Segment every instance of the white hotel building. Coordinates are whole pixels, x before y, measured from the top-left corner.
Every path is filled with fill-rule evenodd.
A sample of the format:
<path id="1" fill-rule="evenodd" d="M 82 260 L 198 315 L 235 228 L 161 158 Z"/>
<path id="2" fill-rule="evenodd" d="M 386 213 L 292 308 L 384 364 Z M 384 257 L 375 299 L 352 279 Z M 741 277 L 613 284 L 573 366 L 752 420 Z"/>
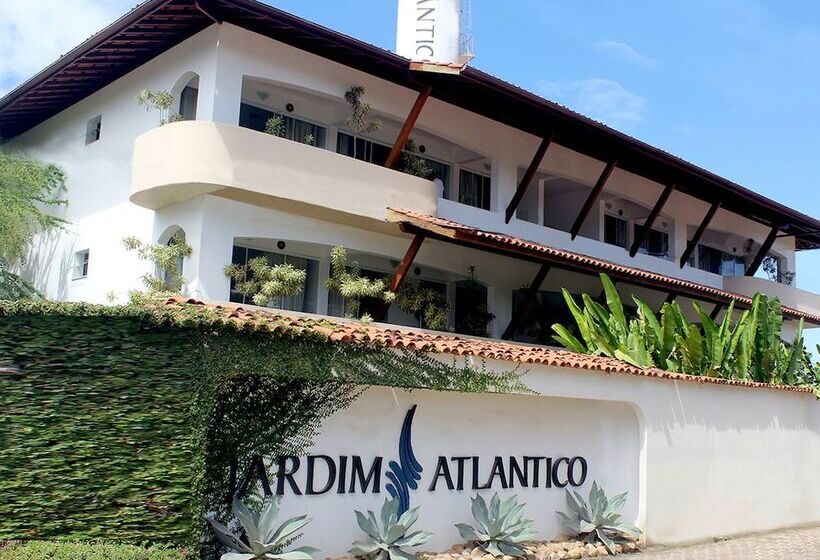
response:
<path id="1" fill-rule="evenodd" d="M 304 294 L 278 303 L 288 309 L 317 314 L 344 315 L 343 303 L 325 289 L 331 247 L 342 244 L 366 271 L 391 275 L 407 255 L 407 275 L 445 293 L 451 305 L 450 325 L 457 328 L 475 303 L 460 288 L 471 272 L 485 286 L 491 336 L 542 342 L 563 307 L 559 289 L 599 294 L 598 271 L 608 272 L 626 296 L 634 291 L 656 306 L 668 298 L 698 299 L 716 311 L 732 299 L 760 291 L 780 298 L 790 330 L 802 316 L 810 327 L 820 323 L 820 296 L 795 287 L 795 253 L 820 245 L 820 222 L 646 144 L 470 67 L 459 73 L 415 72 L 404 58 L 256 2 L 243 0 L 148 0 L 0 100 L 0 132 L 7 150 L 20 150 L 61 166 L 68 176 L 68 232 L 40 240 L 24 271 L 50 299 L 103 302 L 112 292 L 119 301 L 139 285 L 147 265 L 123 249 L 122 238 L 133 235 L 146 242 L 165 242 L 181 228 L 194 253 L 183 264 L 186 294 L 207 300 L 240 300 L 223 271 L 226 264 L 269 252 L 308 271 Z M 418 178 L 384 166 L 403 126 L 420 147 L 439 181 Z M 383 129 L 365 138 L 344 125 L 351 112 L 343 94 L 355 85 L 363 86 Z M 172 91 L 182 121 L 158 127 L 158 115 L 137 105 L 134 97 L 144 88 Z M 286 138 L 264 134 L 264 123 L 273 113 L 285 117 Z M 394 305 L 386 322 L 419 325 Z M 773 278 L 761 278 L 761 261 L 772 256 L 777 268 Z"/>
<path id="2" fill-rule="evenodd" d="M 22 272 L 47 296 L 59 300 L 106 302 L 109 293 L 123 302 L 149 268 L 121 243 L 126 235 L 163 244 L 181 230 L 194 252 L 182 263 L 186 295 L 213 302 L 241 301 L 223 268 L 263 253 L 307 270 L 303 293 L 276 303 L 283 309 L 318 315 L 344 316 L 346 303 L 326 289 L 332 247 L 342 245 L 367 273 L 391 276 L 394 288 L 411 279 L 441 291 L 451 304 L 449 327 L 458 334 L 483 305 L 494 315 L 485 339 L 413 333 L 407 339 L 429 338 L 458 354 L 485 357 L 490 368 L 509 368 L 509 361 L 527 362 L 529 386 L 539 395 L 455 395 L 375 389 L 342 423 L 331 424 L 319 444 L 329 453 L 351 453 L 348 444 L 383 455 L 409 406 L 420 401 L 418 455 L 434 457 L 458 446 L 483 450 L 488 437 L 500 454 L 526 454 L 539 445 L 550 452 L 587 455 L 591 474 L 613 491 L 630 490 L 628 513 L 656 542 L 679 542 L 820 521 L 816 466 L 820 460 L 820 411 L 810 391 L 642 371 L 543 347 L 490 340 L 549 343 L 549 325 L 566 317 L 559 289 L 600 294 L 599 272 L 610 274 L 627 304 L 634 292 L 656 307 L 676 297 L 688 311 L 694 299 L 718 316 L 731 300 L 744 309 L 758 291 L 781 299 L 788 338 L 803 318 L 808 328 L 820 326 L 820 295 L 796 288 L 795 253 L 820 247 L 820 221 L 474 68 L 420 71 L 405 58 L 251 0 L 147 0 L 0 100 L 0 132 L 4 149 L 24 152 L 63 167 L 68 177 L 67 231 L 39 238 Z M 304 505 L 329 521 L 312 525 L 318 539 L 330 540 L 344 515 L 354 533 L 350 507 L 378 507 L 377 503 L 330 501 Z M 368 137 L 359 136 L 345 124 L 352 112 L 344 93 L 360 85 L 383 127 Z M 455 538 L 449 513 L 469 502 L 455 494 L 446 501 L 418 492 L 444 547 Z M 172 91 L 182 121 L 158 126 L 158 114 L 137 105 L 135 98 L 144 89 Z M 409 135 L 422 150 L 437 180 L 422 179 L 391 168 Z M 554 512 L 564 504 L 561 493 L 532 497 L 546 528 L 560 532 Z M 419 319 L 392 305 L 382 319 L 387 323 L 418 327 Z M 287 129 L 284 138 L 262 132 L 266 119 L 281 114 Z M 384 333 L 408 332 L 376 325 Z"/>

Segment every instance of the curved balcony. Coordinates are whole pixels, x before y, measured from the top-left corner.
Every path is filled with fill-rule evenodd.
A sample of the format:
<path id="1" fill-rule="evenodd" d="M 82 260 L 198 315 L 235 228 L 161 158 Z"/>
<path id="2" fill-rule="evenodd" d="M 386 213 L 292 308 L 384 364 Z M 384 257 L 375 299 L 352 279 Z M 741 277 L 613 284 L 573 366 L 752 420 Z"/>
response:
<path id="1" fill-rule="evenodd" d="M 758 277 L 738 276 L 724 277 L 724 286 L 726 290 L 752 297 L 758 291 L 770 297 L 777 297 L 782 305 L 810 314 L 820 315 L 820 295 L 791 286 Z"/>
<path id="2" fill-rule="evenodd" d="M 185 121 L 166 125 L 142 134 L 135 140 L 130 201 L 155 210 L 210 193 L 253 204 L 271 206 L 298 213 L 311 207 L 314 215 L 317 207 L 331 214 L 344 214 L 384 221 L 387 207 L 403 207 L 434 215 L 437 210 L 438 194 L 432 182 L 325 150 L 232 125 L 203 121 Z"/>

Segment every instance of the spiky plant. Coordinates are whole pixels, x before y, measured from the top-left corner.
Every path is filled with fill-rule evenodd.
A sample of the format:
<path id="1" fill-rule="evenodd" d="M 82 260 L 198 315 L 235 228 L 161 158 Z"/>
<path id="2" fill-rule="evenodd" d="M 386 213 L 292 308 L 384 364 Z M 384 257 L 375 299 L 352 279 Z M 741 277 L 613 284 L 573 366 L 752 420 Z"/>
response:
<path id="1" fill-rule="evenodd" d="M 627 493 L 619 494 L 610 500 L 596 482 L 593 482 L 587 503 L 577 491 L 566 490 L 567 504 L 571 513 L 556 512 L 563 522 L 567 530 L 574 536 L 593 544 L 599 542 L 603 544 L 611 554 L 615 554 L 615 544 L 628 541 L 627 536 L 637 537 L 641 536 L 641 531 L 632 525 L 622 521 L 620 511 L 626 502 Z"/>
<path id="2" fill-rule="evenodd" d="M 319 550 L 311 547 L 300 547 L 284 553 L 283 548 L 294 539 L 298 532 L 312 520 L 305 516 L 294 517 L 275 527 L 278 508 L 276 500 L 272 495 L 264 499 L 260 513 L 253 512 L 238 498 L 234 499 L 232 508 L 233 514 L 244 530 L 244 535 L 236 533 L 211 517 L 206 518 L 213 528 L 217 539 L 222 544 L 232 550 L 222 555 L 221 560 L 251 560 L 256 559 L 279 560 L 312 560 L 312 554 Z"/>
<path id="3" fill-rule="evenodd" d="M 379 298 L 386 302 L 392 302 L 395 298 L 395 294 L 389 290 L 389 283 L 386 278 L 370 279 L 361 275 L 358 263 L 354 261 L 348 266 L 345 247 L 338 246 L 331 249 L 331 277 L 325 282 L 328 290 L 339 294 L 345 298 L 349 314 L 353 317 L 358 317 L 362 298 Z"/>
<path id="4" fill-rule="evenodd" d="M 419 507 L 410 509 L 399 516 L 399 499 L 388 499 L 384 501 L 380 511 L 381 527 L 373 511 L 368 511 L 366 515 L 359 511 L 355 511 L 358 524 L 366 536 L 366 540 L 354 542 L 350 553 L 358 556 L 362 556 L 375 560 L 415 560 L 416 555 L 404 549 L 426 543 L 432 537 L 432 533 L 424 531 L 417 531 L 407 534 L 411 526 L 417 521 L 419 514 Z"/>
<path id="5" fill-rule="evenodd" d="M 306 271 L 295 267 L 291 264 L 270 264 L 266 257 L 261 256 L 250 259 L 246 265 L 233 264 L 226 266 L 224 270 L 225 274 L 235 281 L 235 289 L 245 296 L 251 298 L 254 305 L 265 306 L 279 298 L 297 295 L 304 289 L 306 277 Z"/>
<path id="6" fill-rule="evenodd" d="M 476 524 L 472 525 L 461 523 L 455 525 L 461 537 L 496 557 L 507 555 L 518 557 L 522 556 L 526 553 L 520 543 L 533 539 L 534 533 L 531 520 L 522 518 L 525 504 L 518 504 L 518 497 L 514 495 L 502 500 L 496 492 L 491 499 L 489 506 L 480 494 L 472 499 L 472 513 Z"/>

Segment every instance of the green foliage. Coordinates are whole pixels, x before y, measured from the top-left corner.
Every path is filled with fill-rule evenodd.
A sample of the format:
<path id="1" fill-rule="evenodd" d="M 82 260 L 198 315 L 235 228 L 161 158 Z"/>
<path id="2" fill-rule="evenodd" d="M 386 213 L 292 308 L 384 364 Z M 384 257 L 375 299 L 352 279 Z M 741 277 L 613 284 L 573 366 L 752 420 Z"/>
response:
<path id="1" fill-rule="evenodd" d="M 25 155 L 0 152 L 0 299 L 23 299 L 37 296 L 37 292 L 29 282 L 8 270 L 20 263 L 27 253 L 36 234 L 62 228 L 68 222 L 48 212 L 68 203 L 63 196 L 65 192 L 65 175 L 58 166 L 44 163 Z"/>
<path id="2" fill-rule="evenodd" d="M 191 331 L 148 325 L 132 317 L 114 315 L 83 317 L 61 315 L 60 310 L 72 308 L 31 305 L 31 309 L 52 309 L 48 314 L 0 316 L 0 364 L 11 367 L 0 375 L 0 524 L 0 539 L 24 538 L 55 539 L 187 540 L 192 535 L 189 514 L 191 503 L 189 463 L 195 455 L 189 441 L 187 409 L 191 371 L 189 362 L 196 352 Z M 97 308 L 74 306 L 81 313 Z"/>
<path id="3" fill-rule="evenodd" d="M 430 179 L 432 175 L 433 171 L 430 167 L 425 159 L 421 155 L 419 148 L 414 139 L 411 138 L 406 141 L 401 159 L 402 165 L 401 171 L 408 174 L 425 179 Z"/>
<path id="4" fill-rule="evenodd" d="M 0 545 L 0 560 L 181 560 L 187 558 L 191 559 L 195 556 L 191 551 L 184 548 L 171 547 L 163 544 L 145 545 L 110 542 L 65 542 L 29 541 L 10 544 L 6 546 Z"/>
<path id="5" fill-rule="evenodd" d="M 369 115 L 372 109 L 372 104 L 363 100 L 362 97 L 366 89 L 362 86 L 352 86 L 345 94 L 345 99 L 351 106 L 352 111 L 351 116 L 346 119 L 345 124 L 351 128 L 356 134 L 363 135 L 368 135 L 379 131 L 382 127 L 382 122 L 377 119 L 371 119 Z"/>
<path id="6" fill-rule="evenodd" d="M 350 553 L 356 556 L 369 558 L 373 560 L 415 560 L 416 555 L 406 549 L 424 544 L 433 536 L 431 532 L 417 531 L 407 534 L 411 526 L 418 520 L 419 508 L 415 506 L 398 517 L 399 500 L 386 498 L 380 511 L 381 527 L 374 512 L 369 510 L 366 515 L 359 511 L 354 511 L 359 526 L 366 536 L 365 540 L 354 542 Z"/>
<path id="7" fill-rule="evenodd" d="M 284 137 L 286 131 L 284 118 L 281 115 L 275 114 L 267 120 L 265 124 L 265 131 L 267 134 L 279 137 Z"/>
<path id="8" fill-rule="evenodd" d="M 138 106 L 146 106 L 146 110 L 154 110 L 159 112 L 160 119 L 159 126 L 162 126 L 170 122 L 175 122 L 183 119 L 180 114 L 170 114 L 170 110 L 174 102 L 174 96 L 169 92 L 165 90 L 158 90 L 144 89 L 137 95 L 136 99 Z"/>
<path id="9" fill-rule="evenodd" d="M 310 447 L 324 419 L 347 406 L 369 385 L 471 392 L 526 392 L 519 369 L 492 373 L 465 358 L 446 362 L 420 351 L 394 350 L 371 344 L 338 344 L 315 330 L 272 320 L 241 326 L 221 312 L 193 305 L 133 305 L 114 307 L 82 304 L 25 301 L 0 304 L 0 489 L 0 539 L 35 538 L 172 540 L 203 547 L 213 556 L 220 548 L 203 517 L 207 512 L 224 525 L 230 520 L 226 497 L 233 459 L 242 477 L 256 456 L 303 455 Z"/>
<path id="10" fill-rule="evenodd" d="M 345 247 L 338 246 L 331 249 L 331 274 L 326 283 L 328 290 L 338 293 L 345 298 L 350 316 L 358 317 L 362 298 L 379 298 L 386 302 L 390 302 L 395 298 L 395 294 L 388 289 L 389 284 L 386 278 L 370 279 L 361 275 L 358 263 L 354 261 L 348 267 Z"/>
<path id="11" fill-rule="evenodd" d="M 629 542 L 628 536 L 636 539 L 642 534 L 639 529 L 623 521 L 619 512 L 626 503 L 627 493 L 620 494 L 609 500 L 604 491 L 594 481 L 590 490 L 588 503 L 577 491 L 566 490 L 567 503 L 570 513 L 556 512 L 563 522 L 566 529 L 574 536 L 593 544 L 600 542 L 608 549 L 611 554 L 616 554 L 615 545 L 622 542 Z"/>
<path id="12" fill-rule="evenodd" d="M 149 294 L 173 294 L 180 293 L 185 280 L 181 273 L 180 260 L 192 254 L 192 249 L 181 233 L 176 233 L 168 244 L 146 244 L 133 237 L 127 237 L 123 239 L 123 243 L 128 251 L 137 251 L 139 259 L 153 263 L 155 268 L 159 270 L 160 274 L 149 273 L 142 276 L 142 280 L 147 289 Z"/>
<path id="13" fill-rule="evenodd" d="M 472 512 L 475 524 L 471 526 L 463 523 L 455 524 L 462 538 L 480 547 L 488 553 L 496 557 L 507 555 L 517 557 L 523 557 L 525 552 L 521 544 L 533 538 L 532 520 L 522 518 L 525 504 L 519 504 L 516 494 L 503 500 L 495 493 L 490 502 L 489 506 L 480 494 L 472 499 Z"/>
<path id="14" fill-rule="evenodd" d="M 272 497 L 265 497 L 260 512 L 252 512 L 238 497 L 233 500 L 232 513 L 243 531 L 236 533 L 211 517 L 207 518 L 212 527 L 219 542 L 233 551 L 222 556 L 222 560 L 251 560 L 258 559 L 281 560 L 310 560 L 317 549 L 310 547 L 300 547 L 287 552 L 282 551 L 291 541 L 298 537 L 298 532 L 308 524 L 311 520 L 305 515 L 289 519 L 277 527 L 276 522 L 278 508 L 276 498 Z"/>
<path id="15" fill-rule="evenodd" d="M 450 306 L 443 294 L 431 288 L 422 286 L 419 282 L 406 281 L 396 295 L 395 302 L 401 309 L 409 314 L 419 317 L 421 321 L 421 327 L 433 330 L 446 330 Z"/>
<path id="16" fill-rule="evenodd" d="M 18 275 L 4 270 L 0 266 L 0 300 L 13 300 L 30 299 L 39 297 L 39 293 L 33 285 Z"/>
<path id="17" fill-rule="evenodd" d="M 606 308 L 585 294 L 581 295 L 584 307 L 580 307 L 566 289 L 562 290 L 566 302 L 576 322 L 580 339 L 561 324 L 553 324 L 554 339 L 565 347 L 578 353 L 602 355 L 620 359 L 639 367 L 658 367 L 669 371 L 778 384 L 797 385 L 816 383 L 816 376 L 811 376 L 803 341 L 803 319 L 799 323 L 793 344 L 786 344 L 781 339 L 783 317 L 781 305 L 776 298 L 769 299 L 764 294 L 756 294 L 750 310 L 743 311 L 735 322 L 734 301 L 730 304 L 719 323 L 713 320 L 698 302 L 692 303 L 700 324 L 689 323 L 677 302 L 666 303 L 661 307 L 660 320 L 647 304 L 635 295 L 631 296 L 638 309 L 637 317 L 626 319 L 618 292 L 609 278 L 601 273 L 607 304 Z"/>
<path id="18" fill-rule="evenodd" d="M 249 260 L 247 265 L 232 264 L 225 267 L 225 274 L 235 281 L 236 290 L 247 297 L 251 297 L 254 304 L 260 306 L 269 305 L 274 299 L 284 297 L 297 295 L 303 290 L 306 278 L 306 271 L 296 268 L 290 264 L 270 264 L 267 257 L 261 256 Z"/>

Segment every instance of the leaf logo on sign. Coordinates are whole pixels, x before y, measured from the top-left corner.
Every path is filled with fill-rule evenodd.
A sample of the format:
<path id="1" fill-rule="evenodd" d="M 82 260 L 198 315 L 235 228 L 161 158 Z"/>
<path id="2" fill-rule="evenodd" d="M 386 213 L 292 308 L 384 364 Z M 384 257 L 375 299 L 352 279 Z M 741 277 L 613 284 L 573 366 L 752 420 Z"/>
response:
<path id="1" fill-rule="evenodd" d="M 385 476 L 391 481 L 384 487 L 392 497 L 399 499 L 399 510 L 398 515 L 400 516 L 409 509 L 410 501 L 410 490 L 417 490 L 423 468 L 413 453 L 411 433 L 413 420 L 417 405 L 413 405 L 407 413 L 403 422 L 399 443 L 399 462 L 389 461 L 389 469 Z"/>

